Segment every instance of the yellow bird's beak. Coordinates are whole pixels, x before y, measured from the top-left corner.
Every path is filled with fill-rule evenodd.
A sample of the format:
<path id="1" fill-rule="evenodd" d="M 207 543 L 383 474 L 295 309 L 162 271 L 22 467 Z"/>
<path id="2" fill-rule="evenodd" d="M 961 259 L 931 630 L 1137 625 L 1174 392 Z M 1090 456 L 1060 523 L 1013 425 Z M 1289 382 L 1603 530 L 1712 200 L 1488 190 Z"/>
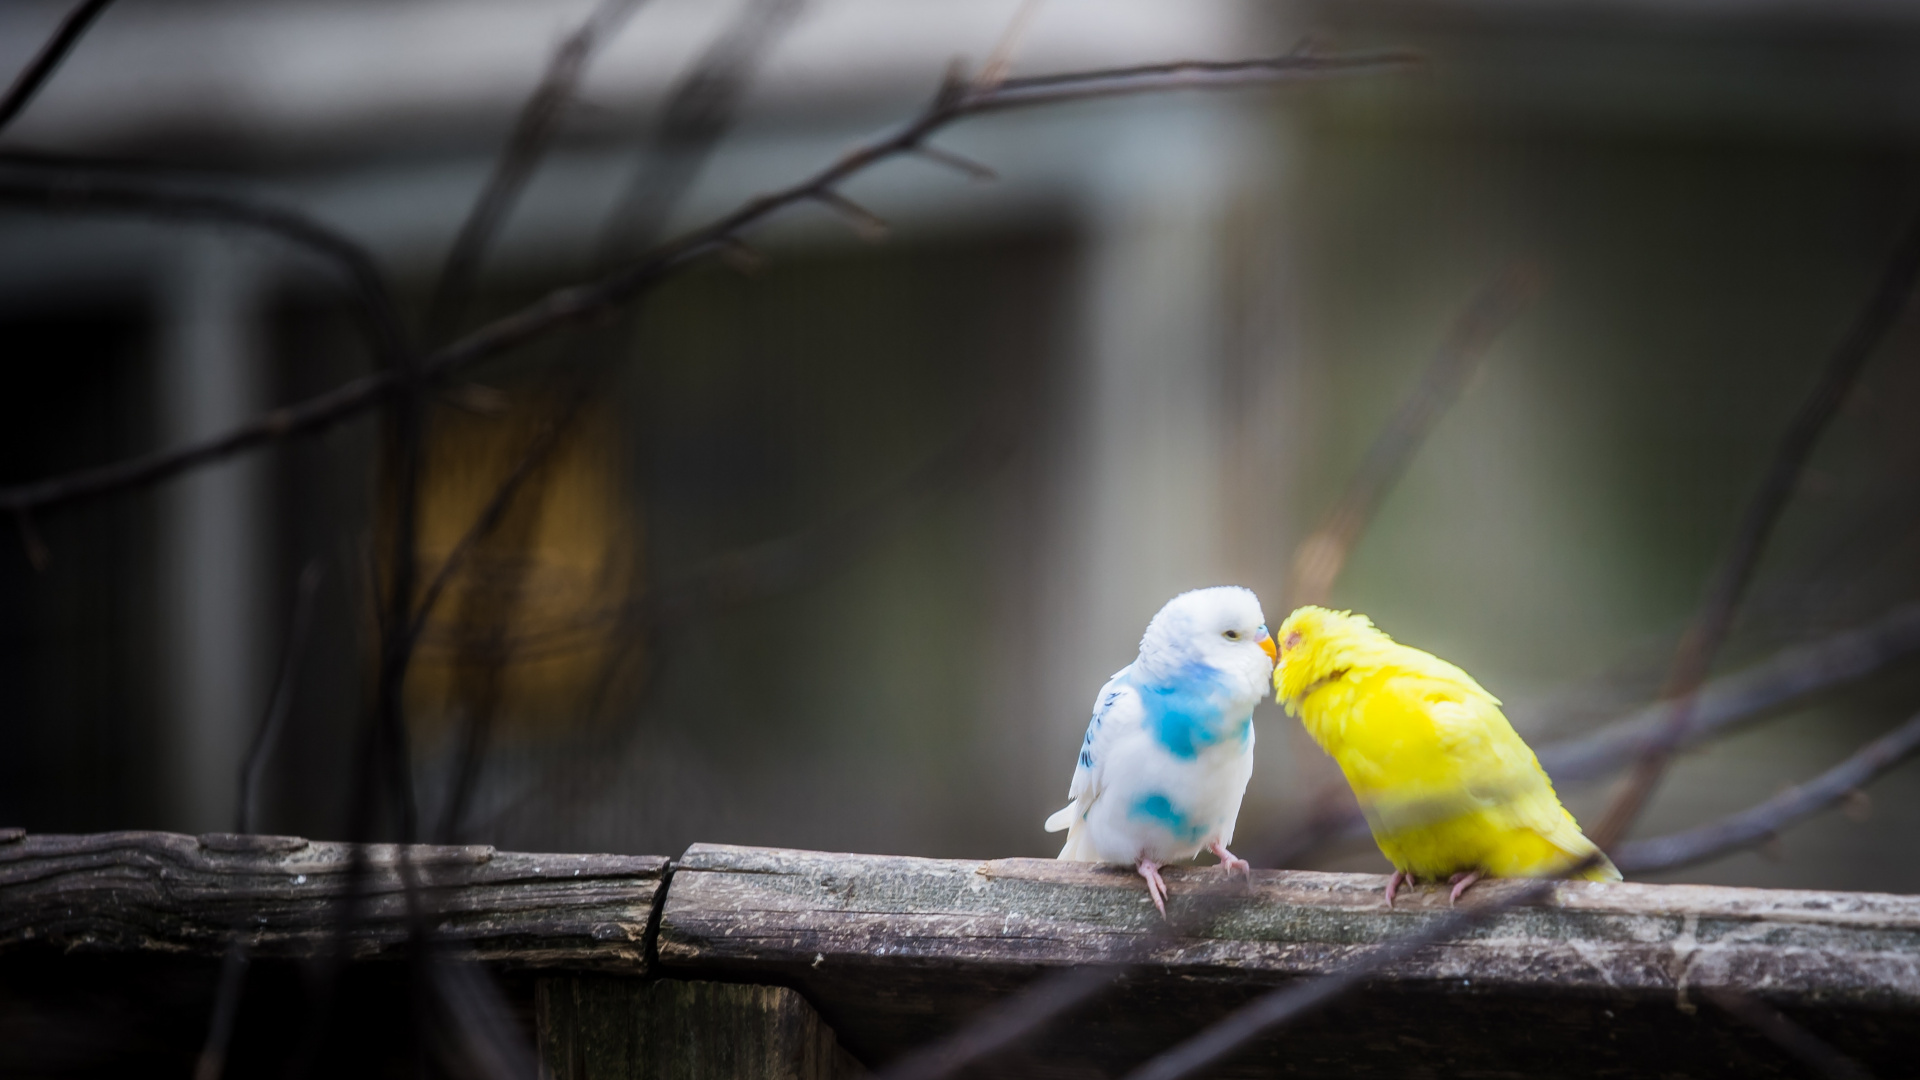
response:
<path id="1" fill-rule="evenodd" d="M 1258 640 L 1257 644 L 1269 656 L 1270 662 L 1277 663 L 1277 646 L 1270 634 L 1263 634 Z"/>

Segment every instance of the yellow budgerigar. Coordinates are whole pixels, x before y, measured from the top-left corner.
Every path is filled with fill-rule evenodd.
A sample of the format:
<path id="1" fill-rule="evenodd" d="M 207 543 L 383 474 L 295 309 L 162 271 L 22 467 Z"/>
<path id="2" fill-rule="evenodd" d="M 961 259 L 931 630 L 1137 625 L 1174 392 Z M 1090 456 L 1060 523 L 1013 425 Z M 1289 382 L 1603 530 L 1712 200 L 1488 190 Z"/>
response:
<path id="1" fill-rule="evenodd" d="M 1377 845 L 1396 869 L 1385 890 L 1389 907 L 1400 885 L 1448 878 L 1453 899 L 1481 877 L 1540 877 L 1563 873 L 1595 853 L 1595 847 L 1559 801 L 1543 768 L 1500 711 L 1499 702 L 1461 669 L 1423 651 L 1394 642 L 1364 616 L 1309 606 L 1293 611 L 1276 633 L 1280 658 L 1274 674 L 1275 696 L 1339 765 L 1365 813 Z M 1620 873 L 1603 857 L 1579 876 L 1592 880 L 1619 880 Z"/>

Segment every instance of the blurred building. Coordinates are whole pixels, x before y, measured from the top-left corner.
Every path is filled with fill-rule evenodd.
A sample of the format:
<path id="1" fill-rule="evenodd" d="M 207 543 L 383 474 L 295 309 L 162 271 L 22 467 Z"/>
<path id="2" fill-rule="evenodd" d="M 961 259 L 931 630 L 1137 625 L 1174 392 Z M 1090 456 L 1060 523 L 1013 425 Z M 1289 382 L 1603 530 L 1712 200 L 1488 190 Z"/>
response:
<path id="1" fill-rule="evenodd" d="M 522 849 L 676 851 L 695 839 L 935 855 L 1044 854 L 1089 700 L 1161 602 L 1180 589 L 1235 580 L 1260 590 L 1276 620 L 1289 557 L 1480 283 L 1520 260 L 1541 267 L 1549 289 L 1493 351 L 1362 542 L 1334 598 L 1475 672 L 1541 737 L 1577 731 L 1642 701 L 1776 435 L 1916 208 L 1915 21 L 1900 4 L 1584 2 L 1543 11 L 1493 1 L 1297 5 L 1052 0 L 1015 48 L 1015 74 L 1283 52 L 1308 33 L 1337 48 L 1405 44 L 1428 52 L 1424 70 L 1280 91 L 1124 99 L 973 119 L 938 140 L 999 173 L 987 184 L 922 158 L 889 162 L 845 188 L 890 226 L 882 243 L 827 206 L 805 206 L 751 237 L 765 264 L 715 261 L 651 294 L 633 321 L 504 357 L 435 403 L 420 547 L 429 573 L 563 400 L 542 364 L 598 347 L 626 356 L 427 624 L 409 693 L 422 824 L 442 830 L 475 715 L 488 717 L 460 835 Z M 239 764 L 272 682 L 300 568 L 326 568 L 312 644 L 296 666 L 297 703 L 270 770 L 266 828 L 338 836 L 368 699 L 385 488 L 382 426 L 364 418 L 142 493 L 46 515 L 47 568 L 0 566 L 0 719 L 15 750 L 0 762 L 0 813 L 34 829 L 227 828 Z M 446 249 L 555 46 L 591 9 L 588 3 L 124 3 L 111 8 L 0 147 L 171 164 L 219 188 L 294 204 L 369 246 L 422 323 Z M 0 209 L 0 305 L 18 390 L 7 396 L 0 473 L 16 482 L 204 435 L 370 370 L 333 271 L 290 245 L 224 228 Z M 985 62 L 1019 4 L 819 0 L 799 7 L 751 72 L 737 121 L 670 210 L 669 232 L 802 176 L 928 101 L 951 61 Z M 690 69 L 755 6 L 652 0 L 594 62 L 558 143 L 489 255 L 465 327 L 587 274 L 612 244 L 635 180 L 676 164 L 659 119 Z M 1908 318 L 1831 436 L 1765 570 L 1729 667 L 1915 600 L 1916 383 Z M 1746 804 L 1822 767 L 1920 703 L 1911 664 L 1687 761 L 1645 828 L 1674 828 Z M 1883 780 L 1868 823 L 1825 819 L 1787 837 L 1785 864 L 1745 856 L 1689 873 L 1703 879 L 1876 888 L 1920 885 L 1893 851 L 1920 814 L 1913 768 Z M 1295 821 L 1328 774 L 1271 707 L 1241 837 L 1255 848 Z M 778 571 L 667 621 L 637 621 L 648 602 L 741 552 Z M 17 68 L 64 9 L 36 2 L 0 11 L 0 62 Z"/>

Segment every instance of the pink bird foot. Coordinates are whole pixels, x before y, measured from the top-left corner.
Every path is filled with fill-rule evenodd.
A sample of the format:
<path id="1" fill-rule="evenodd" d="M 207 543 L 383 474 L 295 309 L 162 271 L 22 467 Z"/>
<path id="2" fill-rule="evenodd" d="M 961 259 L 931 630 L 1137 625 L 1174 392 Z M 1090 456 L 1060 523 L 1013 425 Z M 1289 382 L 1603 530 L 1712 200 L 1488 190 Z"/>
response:
<path id="1" fill-rule="evenodd" d="M 1165 900 L 1167 893 L 1166 885 L 1159 872 L 1161 865 L 1143 856 L 1136 865 L 1137 872 L 1145 879 L 1151 897 L 1163 920 L 1167 918 Z"/>
<path id="2" fill-rule="evenodd" d="M 1412 887 L 1418 884 L 1417 878 L 1413 874 L 1396 869 L 1390 876 L 1385 891 L 1387 906 L 1392 909 L 1398 888 L 1403 884 Z"/>
<path id="3" fill-rule="evenodd" d="M 1476 870 L 1471 872 L 1461 872 L 1453 874 L 1449 880 L 1452 887 L 1449 900 L 1450 906 L 1456 903 L 1464 891 L 1484 876 L 1482 871 Z"/>
<path id="4" fill-rule="evenodd" d="M 1251 867 L 1248 861 L 1235 856 L 1220 841 L 1216 840 L 1210 845 L 1209 849 L 1220 861 L 1220 863 L 1230 877 L 1237 870 L 1250 882 L 1251 877 Z"/>

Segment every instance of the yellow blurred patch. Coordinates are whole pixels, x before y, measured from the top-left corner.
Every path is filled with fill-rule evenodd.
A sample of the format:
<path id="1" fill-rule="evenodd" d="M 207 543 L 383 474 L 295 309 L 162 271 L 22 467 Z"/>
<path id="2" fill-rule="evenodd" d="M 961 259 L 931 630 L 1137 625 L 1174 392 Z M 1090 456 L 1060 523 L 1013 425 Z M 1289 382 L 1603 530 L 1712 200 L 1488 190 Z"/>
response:
<path id="1" fill-rule="evenodd" d="M 621 467 L 621 444 L 605 412 L 589 407 L 563 426 L 541 463 L 528 473 L 499 524 L 470 548 L 424 625 L 406 685 L 407 706 L 416 734 L 430 736 L 461 716 L 489 709 L 497 732 L 570 727 L 589 713 L 606 680 L 639 659 L 635 633 L 623 629 L 623 618 L 640 585 L 642 529 Z M 419 587 L 423 592 L 533 445 L 562 418 L 563 404 L 551 399 L 514 400 L 503 412 L 485 416 L 444 406 L 432 414 L 419 511 Z"/>

